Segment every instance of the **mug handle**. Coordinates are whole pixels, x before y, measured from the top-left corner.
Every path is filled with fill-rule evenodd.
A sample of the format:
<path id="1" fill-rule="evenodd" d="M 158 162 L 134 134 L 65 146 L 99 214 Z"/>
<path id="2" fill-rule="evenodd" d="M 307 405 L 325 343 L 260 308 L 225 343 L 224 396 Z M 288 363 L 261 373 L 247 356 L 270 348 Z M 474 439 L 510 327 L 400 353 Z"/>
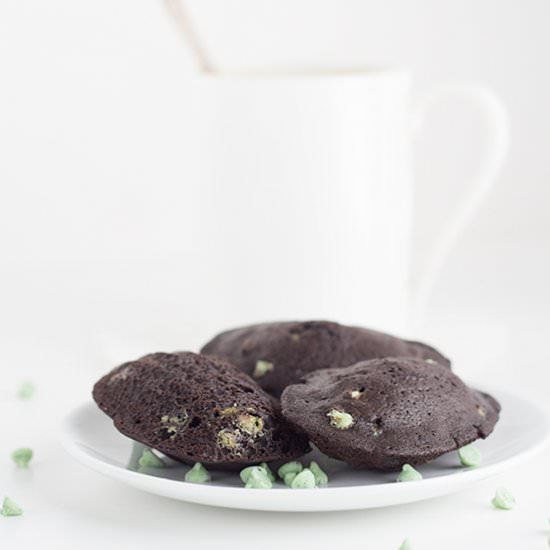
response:
<path id="1" fill-rule="evenodd" d="M 413 112 L 414 129 L 418 131 L 422 128 L 422 124 L 433 104 L 451 97 L 459 97 L 476 105 L 486 120 L 490 133 L 489 144 L 486 156 L 474 177 L 470 187 L 449 218 L 437 237 L 431 251 L 429 259 L 413 294 L 412 327 L 417 331 L 424 323 L 429 298 L 434 285 L 449 255 L 459 238 L 489 194 L 495 184 L 506 159 L 509 145 L 509 119 L 506 107 L 500 98 L 488 88 L 474 84 L 446 84 L 437 88 L 423 97 Z"/>

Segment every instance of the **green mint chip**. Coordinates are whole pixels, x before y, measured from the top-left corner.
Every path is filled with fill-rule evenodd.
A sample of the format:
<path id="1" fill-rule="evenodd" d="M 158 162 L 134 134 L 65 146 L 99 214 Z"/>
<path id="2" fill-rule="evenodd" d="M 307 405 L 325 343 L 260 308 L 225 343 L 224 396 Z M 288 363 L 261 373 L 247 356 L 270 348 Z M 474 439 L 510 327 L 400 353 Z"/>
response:
<path id="1" fill-rule="evenodd" d="M 142 455 L 139 460 L 139 466 L 146 468 L 162 468 L 165 466 L 164 462 L 149 449 L 145 448 L 143 451 Z"/>
<path id="2" fill-rule="evenodd" d="M 398 476 L 396 481 L 401 482 L 418 481 L 422 479 L 422 475 L 414 468 L 408 464 L 403 465 L 401 473 Z"/>
<path id="3" fill-rule="evenodd" d="M 312 489 L 316 487 L 315 476 L 309 468 L 304 468 L 301 472 L 297 473 L 289 486 L 293 489 Z"/>
<path id="4" fill-rule="evenodd" d="M 329 419 L 330 424 L 334 427 L 341 430 L 345 430 L 350 429 L 354 425 L 355 421 L 352 416 L 352 415 L 346 412 L 335 409 L 331 409 L 326 415 Z"/>
<path id="5" fill-rule="evenodd" d="M 266 462 L 264 462 L 259 465 L 266 471 L 266 472 L 269 479 L 270 479 L 273 483 L 276 479 L 275 475 Z"/>
<path id="6" fill-rule="evenodd" d="M 412 546 L 410 541 L 409 539 L 405 539 L 402 543 L 399 548 L 399 550 L 412 550 Z"/>
<path id="7" fill-rule="evenodd" d="M 210 474 L 203 465 L 199 461 L 185 474 L 185 481 L 193 483 L 205 483 L 211 480 Z"/>
<path id="8" fill-rule="evenodd" d="M 253 470 L 257 469 L 261 469 L 271 482 L 275 482 L 275 477 L 273 473 L 267 464 L 264 462 L 257 466 L 249 466 L 240 471 L 240 477 L 242 482 L 246 484 L 249 480 L 251 476 Z"/>
<path id="9" fill-rule="evenodd" d="M 19 516 L 23 514 L 23 510 L 10 498 L 6 496 L 3 501 L 2 506 L 0 510 L 0 514 L 7 517 L 12 516 Z"/>
<path id="10" fill-rule="evenodd" d="M 297 475 L 297 473 L 295 472 L 288 472 L 288 473 L 284 475 L 283 480 L 285 485 L 289 487 L 291 487 L 291 484 L 294 479 Z"/>
<path id="11" fill-rule="evenodd" d="M 33 451 L 29 448 L 19 448 L 14 451 L 11 455 L 12 459 L 19 468 L 27 468 L 33 456 Z"/>
<path id="12" fill-rule="evenodd" d="M 250 470 L 250 474 L 244 488 L 253 489 L 272 489 L 272 482 L 264 468 L 260 467 L 254 467 Z"/>
<path id="13" fill-rule="evenodd" d="M 498 509 L 505 510 L 512 510 L 515 506 L 516 502 L 514 497 L 508 489 L 502 487 L 497 489 L 496 493 L 492 501 L 493 506 Z"/>
<path id="14" fill-rule="evenodd" d="M 328 482 L 328 476 L 320 467 L 315 461 L 312 461 L 309 466 L 309 468 L 313 474 L 315 478 L 315 483 L 317 487 L 327 486 Z"/>
<path id="15" fill-rule="evenodd" d="M 260 378 L 273 371 L 274 369 L 274 365 L 272 362 L 264 360 L 257 360 L 255 366 L 253 373 L 253 378 Z"/>
<path id="16" fill-rule="evenodd" d="M 470 444 L 465 446 L 458 450 L 458 454 L 460 461 L 463 466 L 470 467 L 475 467 L 481 464 L 482 457 L 481 452 L 472 444 Z"/>
<path id="17" fill-rule="evenodd" d="M 32 382 L 28 381 L 23 381 L 18 390 L 17 394 L 20 399 L 30 399 L 34 396 L 35 392 L 35 386 Z"/>
<path id="18" fill-rule="evenodd" d="M 303 470 L 303 466 L 300 462 L 296 461 L 291 461 L 284 464 L 279 468 L 277 473 L 280 478 L 284 480 L 286 474 L 293 473 L 297 474 Z"/>

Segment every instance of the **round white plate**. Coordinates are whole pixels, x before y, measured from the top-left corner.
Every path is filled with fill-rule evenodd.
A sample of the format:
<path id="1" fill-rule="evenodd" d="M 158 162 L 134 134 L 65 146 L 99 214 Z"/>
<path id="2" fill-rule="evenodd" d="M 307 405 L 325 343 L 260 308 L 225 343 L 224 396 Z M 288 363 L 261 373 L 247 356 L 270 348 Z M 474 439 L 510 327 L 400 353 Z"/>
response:
<path id="1" fill-rule="evenodd" d="M 172 461 L 163 469 L 137 470 L 136 466 L 143 447 L 122 435 L 114 428 L 111 420 L 91 402 L 79 407 L 68 416 L 64 424 L 62 438 L 66 450 L 79 461 L 97 471 L 141 490 L 179 500 L 203 504 L 234 508 L 273 511 L 326 511 L 380 507 L 417 501 L 447 494 L 463 489 L 472 483 L 486 478 L 529 458 L 542 449 L 549 440 L 550 424 L 548 417 L 539 407 L 523 398 L 498 391 L 496 395 L 503 407 L 501 418 L 494 432 L 487 440 L 475 443 L 483 454 L 483 464 L 476 468 L 461 468 L 456 452 L 450 453 L 419 469 L 425 478 L 419 482 L 395 483 L 396 474 L 354 470 L 343 463 L 326 457 L 315 451 L 302 462 L 315 458 L 329 475 L 329 486 L 325 488 L 294 490 L 277 483 L 272 490 L 243 488 L 237 472 L 212 472 L 212 482 L 203 485 L 184 482 L 184 476 L 189 467 Z"/>

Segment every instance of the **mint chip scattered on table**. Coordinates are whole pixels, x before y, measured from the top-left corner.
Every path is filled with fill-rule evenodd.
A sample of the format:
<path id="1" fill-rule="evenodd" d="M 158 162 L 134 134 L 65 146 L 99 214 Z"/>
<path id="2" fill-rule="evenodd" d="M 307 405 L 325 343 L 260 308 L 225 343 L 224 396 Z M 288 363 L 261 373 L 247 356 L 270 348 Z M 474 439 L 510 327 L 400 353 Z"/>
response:
<path id="1" fill-rule="evenodd" d="M 515 499 L 511 492 L 505 487 L 502 487 L 497 489 L 495 496 L 492 500 L 492 503 L 495 508 L 503 510 L 510 510 L 514 508 L 516 503 Z"/>
<path id="2" fill-rule="evenodd" d="M 32 382 L 28 381 L 23 381 L 18 390 L 17 394 L 20 399 L 26 399 L 24 400 L 31 399 L 34 395 L 36 390 L 35 386 Z"/>
<path id="3" fill-rule="evenodd" d="M 12 499 L 6 496 L 3 501 L 2 507 L 0 509 L 0 514 L 6 517 L 13 516 L 19 516 L 23 514 L 23 511 L 20 506 L 15 503 Z"/>
<path id="4" fill-rule="evenodd" d="M 11 455 L 12 459 L 19 468 L 27 468 L 33 456 L 33 451 L 29 448 L 19 448 L 14 451 Z"/>

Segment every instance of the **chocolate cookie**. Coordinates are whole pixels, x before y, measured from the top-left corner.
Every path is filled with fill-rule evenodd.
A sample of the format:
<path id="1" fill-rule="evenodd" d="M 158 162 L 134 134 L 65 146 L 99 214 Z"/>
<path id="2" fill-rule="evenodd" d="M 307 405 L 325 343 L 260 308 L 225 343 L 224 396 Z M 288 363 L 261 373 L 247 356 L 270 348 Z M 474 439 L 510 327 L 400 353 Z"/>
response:
<path id="1" fill-rule="evenodd" d="M 414 358 L 384 358 L 364 361 L 345 368 L 320 370 L 306 376 L 303 383 L 289 386 L 285 390 L 281 399 L 283 414 L 296 428 L 305 431 L 313 444 L 329 456 L 345 461 L 355 467 L 396 470 L 406 463 L 414 465 L 426 463 L 447 452 L 455 450 L 479 438 L 485 438 L 491 433 L 499 417 L 500 406 L 492 396 L 471 389 L 446 367 L 436 363 Z"/>
<path id="2" fill-rule="evenodd" d="M 301 456 L 309 450 L 307 438 L 293 430 L 282 417 L 278 404 L 251 379 L 236 367 L 223 360 L 185 352 L 177 353 L 155 353 L 121 365 L 99 380 L 94 386 L 93 397 L 100 408 L 113 419 L 116 428 L 125 435 L 162 452 L 171 457 L 186 462 L 200 462 L 208 466 L 238 466 L 281 459 L 287 460 Z"/>
<path id="3" fill-rule="evenodd" d="M 321 321 L 310 321 L 306 322 L 285 322 L 254 325 L 227 331 L 216 336 L 202 348 L 201 353 L 213 355 L 223 358 L 238 366 L 257 381 L 266 391 L 278 397 L 286 386 L 297 382 L 307 373 L 325 368 L 346 367 L 362 360 L 391 356 L 391 357 L 406 356 L 433 360 L 447 367 L 451 366 L 450 362 L 436 350 L 422 343 L 403 340 L 393 336 L 364 328 L 344 326 L 333 322 Z"/>

